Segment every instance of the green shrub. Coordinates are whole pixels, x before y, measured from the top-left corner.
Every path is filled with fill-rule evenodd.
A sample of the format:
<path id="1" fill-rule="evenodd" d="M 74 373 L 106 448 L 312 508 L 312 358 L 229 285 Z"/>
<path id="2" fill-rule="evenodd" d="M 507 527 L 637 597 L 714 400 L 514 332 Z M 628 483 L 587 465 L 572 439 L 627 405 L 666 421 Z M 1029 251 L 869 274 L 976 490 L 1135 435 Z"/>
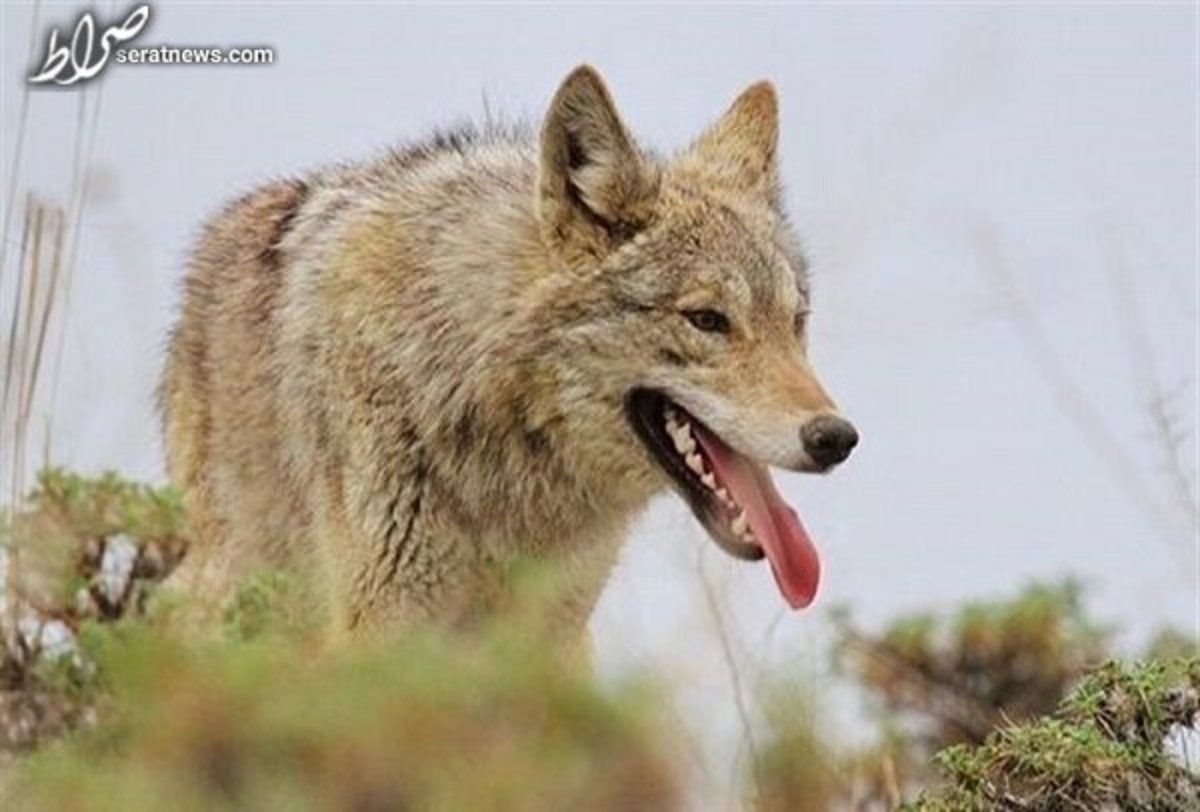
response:
<path id="1" fill-rule="evenodd" d="M 36 487 L 22 503 L 0 517 L 0 540 L 7 569 L 0 618 L 0 755 L 29 749 L 90 719 L 96 683 L 95 668 L 77 648 L 77 636 L 90 622 L 111 622 L 143 612 L 152 587 L 172 571 L 187 550 L 181 503 L 174 491 L 132 483 L 110 473 L 90 479 L 55 468 L 41 472 Z"/>
<path id="2" fill-rule="evenodd" d="M 908 809 L 918 812 L 1009 809 L 1034 810 L 1138 810 L 1173 812 L 1200 809 L 1200 776 L 1168 747 L 1173 734 L 1194 727 L 1200 709 L 1200 658 L 1125 664 L 1112 661 L 1085 678 L 1052 716 L 999 728 L 979 746 L 957 745 L 938 753 L 937 762 L 948 778 L 948 787 L 928 793 Z"/>
<path id="3" fill-rule="evenodd" d="M 331 652 L 277 637 L 187 643 L 145 623 L 106 629 L 88 647 L 111 692 L 100 707 L 101 722 L 31 756 L 11 788 L 25 809 L 211 809 L 216 807 L 310 809 L 666 809 L 677 803 L 672 766 L 650 723 L 653 695 L 643 687 L 603 690 L 540 643 L 500 627 L 480 635 L 420 634 L 385 644 L 350 646 Z"/>

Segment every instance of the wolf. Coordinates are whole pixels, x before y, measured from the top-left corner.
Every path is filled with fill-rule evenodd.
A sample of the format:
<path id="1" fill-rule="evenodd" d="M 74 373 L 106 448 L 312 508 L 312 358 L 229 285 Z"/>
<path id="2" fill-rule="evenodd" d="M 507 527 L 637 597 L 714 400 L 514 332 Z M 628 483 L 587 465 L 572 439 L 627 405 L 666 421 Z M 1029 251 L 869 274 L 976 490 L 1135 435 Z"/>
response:
<path id="1" fill-rule="evenodd" d="M 838 411 L 806 358 L 809 292 L 805 259 L 784 211 L 779 172 L 777 94 L 768 81 L 752 85 L 689 146 L 667 158 L 641 148 L 625 125 L 600 74 L 585 64 L 564 78 L 539 127 L 463 127 L 370 160 L 270 183 L 235 201 L 208 223 L 191 257 L 159 391 L 170 479 L 181 490 L 196 541 L 175 581 L 204 599 L 224 600 L 237 580 L 257 570 L 282 569 L 310 582 L 335 633 L 374 634 L 429 623 L 464 626 L 486 617 L 510 590 L 512 560 L 544 561 L 565 575 L 555 620 L 566 635 L 582 629 L 617 557 L 629 524 L 656 494 L 672 487 L 723 550 L 742 560 L 768 559 L 784 599 L 795 608 L 811 603 L 818 588 L 819 559 L 802 523 L 773 486 L 768 467 L 824 473 L 847 458 L 859 436 Z"/>

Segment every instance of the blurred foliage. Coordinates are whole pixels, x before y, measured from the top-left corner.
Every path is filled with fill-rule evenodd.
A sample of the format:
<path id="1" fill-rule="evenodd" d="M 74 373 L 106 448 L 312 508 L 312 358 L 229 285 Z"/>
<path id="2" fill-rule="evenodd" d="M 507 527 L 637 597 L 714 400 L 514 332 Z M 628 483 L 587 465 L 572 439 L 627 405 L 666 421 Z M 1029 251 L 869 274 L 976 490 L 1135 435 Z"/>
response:
<path id="1" fill-rule="evenodd" d="M 44 516 L 53 518 L 81 538 L 100 538 L 129 533 L 145 541 L 174 541 L 180 537 L 183 514 L 182 503 L 177 493 L 169 488 L 156 488 L 126 480 L 111 471 L 94 478 L 89 478 L 60 469 L 50 468 L 40 472 L 37 486 L 28 499 L 32 510 Z"/>
<path id="2" fill-rule="evenodd" d="M 313 634 L 311 602 L 297 585 L 280 573 L 250 577 L 223 609 L 218 635 L 189 633 L 180 599 L 146 602 L 148 589 L 171 570 L 187 548 L 175 494 L 128 483 L 110 474 L 93 480 L 51 470 L 5 526 L 6 552 L 16 552 L 19 617 L 7 633 L 2 705 L 14 711 L 0 721 L 8 736 L 0 750 L 34 752 L 3 771 L 1 807 L 29 809 L 257 808 L 268 809 L 668 809 L 678 806 L 674 765 L 657 734 L 655 693 L 646 684 L 602 688 L 534 622 L 554 593 L 554 578 L 514 564 L 515 596 L 496 619 L 468 633 L 426 631 L 396 640 L 334 645 Z"/>
<path id="3" fill-rule="evenodd" d="M 0 518 L 0 543 L 5 561 L 4 610 L 0 620 L 0 753 L 26 750 L 89 719 L 96 669 L 76 650 L 75 639 L 82 626 L 92 621 L 112 621 L 144 611 L 151 587 L 172 571 L 186 551 L 181 502 L 173 491 L 128 482 L 111 473 L 90 479 L 55 468 L 41 472 L 37 485 L 22 504 Z"/>
<path id="4" fill-rule="evenodd" d="M 915 752 L 903 732 L 896 729 L 885 730 L 874 743 L 856 748 L 840 747 L 811 703 L 782 688 L 775 688 L 765 708 L 768 737 L 759 747 L 753 769 L 753 808 L 767 812 L 816 812 L 826 810 L 845 810 L 892 809 L 901 801 L 903 788 L 910 785 L 922 768 L 914 759 Z"/>
<path id="5" fill-rule="evenodd" d="M 1160 631 L 1152 640 L 1146 650 L 1145 657 L 1152 660 L 1164 660 L 1200 657 L 1200 641 L 1174 629 L 1166 629 Z"/>
<path id="6" fill-rule="evenodd" d="M 176 566 L 188 547 L 178 496 L 106 475 L 94 479 L 48 470 L 28 499 L 0 523 L 8 570 L 0 680 L 0 808 L 45 809 L 237 808 L 336 809 L 672 809 L 698 799 L 683 796 L 682 772 L 670 754 L 685 750 L 681 741 L 666 739 L 662 697 L 645 685 L 599 686 L 570 647 L 551 634 L 560 583 L 553 573 L 515 561 L 507 575 L 513 586 L 493 617 L 469 631 L 420 631 L 394 640 L 335 644 L 322 639 L 312 596 L 280 573 L 249 577 L 222 609 L 216 634 L 189 633 L 180 599 L 147 601 L 155 585 Z M 794 674 L 776 673 L 761 702 L 764 735 L 752 744 L 747 805 L 761 810 L 987 810 L 1200 809 L 1200 783 L 1179 736 L 1195 722 L 1200 682 L 1197 640 L 1169 629 L 1154 639 L 1140 664 L 1112 663 L 1111 635 L 1087 618 L 1077 584 L 1034 585 L 1009 601 L 974 602 L 948 615 L 923 614 L 900 619 L 875 634 L 862 630 L 847 612 L 835 613 L 836 661 L 879 710 L 875 740 L 847 748 L 832 737 L 821 708 L 799 697 Z M 3 753 L 25 753 L 16 765 L 3 766 Z"/>
<path id="7" fill-rule="evenodd" d="M 839 660 L 889 713 L 904 714 L 925 745 L 934 750 L 961 742 L 979 743 L 1004 721 L 1027 719 L 1054 711 L 1074 681 L 1109 657 L 1110 635 L 1087 619 L 1083 611 L 1080 586 L 1073 582 L 1034 585 L 1012 600 L 969 603 L 947 618 L 921 615 L 894 622 L 880 634 L 868 635 L 855 627 L 846 613 L 836 615 Z"/>
<path id="8" fill-rule="evenodd" d="M 321 648 L 273 636 L 189 642 L 145 623 L 112 627 L 87 636 L 88 652 L 109 685 L 99 724 L 30 757 L 11 788 L 24 809 L 314 809 L 669 809 L 677 805 L 673 766 L 649 723 L 652 692 L 636 686 L 601 691 L 583 672 L 559 660 L 545 643 L 498 626 L 476 635 L 419 634 L 384 645 L 347 645 L 329 657 Z"/>
<path id="9" fill-rule="evenodd" d="M 1087 618 L 1077 583 L 1033 585 L 1009 601 L 973 602 L 948 615 L 920 614 L 895 621 L 876 634 L 856 627 L 847 611 L 835 611 L 836 661 L 864 690 L 880 713 L 880 732 L 873 745 L 842 748 L 800 701 L 768 708 L 769 738 L 759 749 L 755 773 L 758 808 L 773 810 L 887 810 L 920 795 L 913 810 L 995 810 L 1200 809 L 1195 768 L 1171 749 L 1172 731 L 1193 727 L 1195 712 L 1197 641 L 1173 630 L 1160 633 L 1149 646 L 1144 663 L 1126 666 L 1111 661 L 1111 635 Z"/>
<path id="10" fill-rule="evenodd" d="M 797 809 L 820 810 L 830 808 L 842 794 L 846 781 L 843 765 L 824 737 L 824 726 L 813 704 L 798 696 L 785 685 L 776 684 L 771 690 L 764 708 L 770 735 L 762 748 L 757 751 L 752 765 L 756 807 L 773 812 Z"/>
<path id="11" fill-rule="evenodd" d="M 313 634 L 315 630 L 313 624 L 314 613 L 308 610 L 307 596 L 292 579 L 281 573 L 269 572 L 252 576 L 235 592 L 233 597 L 223 609 L 221 617 L 224 630 L 227 636 L 236 641 L 245 641 L 266 637 L 276 637 L 284 639 L 299 639 Z"/>
<path id="12" fill-rule="evenodd" d="M 53 619 L 72 627 L 89 618 L 111 620 L 144 608 L 149 586 L 165 577 L 181 561 L 187 546 L 181 501 L 174 490 L 132 483 L 110 472 L 92 479 L 58 469 L 48 469 L 39 474 L 38 483 L 25 502 L 0 522 L 0 541 L 10 565 L 7 585 L 20 603 L 35 610 L 40 617 Z"/>

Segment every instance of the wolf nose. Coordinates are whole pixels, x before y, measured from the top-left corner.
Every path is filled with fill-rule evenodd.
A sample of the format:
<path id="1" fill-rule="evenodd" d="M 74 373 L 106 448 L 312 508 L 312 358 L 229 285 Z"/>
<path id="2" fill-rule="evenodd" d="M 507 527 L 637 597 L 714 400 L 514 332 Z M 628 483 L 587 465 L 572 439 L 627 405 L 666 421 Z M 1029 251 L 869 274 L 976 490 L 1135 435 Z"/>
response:
<path id="1" fill-rule="evenodd" d="M 859 434 L 850 422 L 839 417 L 829 416 L 822 416 L 813 419 L 803 426 L 800 432 L 805 451 L 816 464 L 822 467 L 829 467 L 844 461 L 859 441 Z"/>

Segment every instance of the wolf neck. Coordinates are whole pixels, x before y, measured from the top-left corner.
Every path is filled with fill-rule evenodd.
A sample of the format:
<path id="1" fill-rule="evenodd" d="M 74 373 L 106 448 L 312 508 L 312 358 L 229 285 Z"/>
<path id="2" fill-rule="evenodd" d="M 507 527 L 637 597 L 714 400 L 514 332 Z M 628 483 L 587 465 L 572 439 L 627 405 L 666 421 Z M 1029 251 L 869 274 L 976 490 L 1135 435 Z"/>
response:
<path id="1" fill-rule="evenodd" d="M 543 243 L 535 211 L 536 161 L 531 146 L 486 145 L 465 154 L 454 153 L 402 171 L 394 167 L 367 180 L 377 187 L 368 210 L 343 232 L 334 265 L 352 295 L 340 318 L 353 335 L 388 335 L 387 345 L 366 348 L 377 360 L 379 377 L 407 375 L 418 369 L 421 380 L 399 381 L 410 427 L 426 450 L 430 481 L 465 526 L 519 535 L 534 547 L 568 543 L 602 526 L 616 526 L 628 520 L 658 487 L 622 437 L 597 436 L 586 427 L 614 425 L 622 404 L 598 400 L 569 378 L 578 373 L 558 333 L 565 327 L 553 299 L 565 290 L 558 265 Z M 435 212 L 428 209 L 431 190 L 441 201 Z M 407 355 L 404 364 L 388 361 L 394 351 Z M 361 329 L 373 322 L 381 331 Z"/>

